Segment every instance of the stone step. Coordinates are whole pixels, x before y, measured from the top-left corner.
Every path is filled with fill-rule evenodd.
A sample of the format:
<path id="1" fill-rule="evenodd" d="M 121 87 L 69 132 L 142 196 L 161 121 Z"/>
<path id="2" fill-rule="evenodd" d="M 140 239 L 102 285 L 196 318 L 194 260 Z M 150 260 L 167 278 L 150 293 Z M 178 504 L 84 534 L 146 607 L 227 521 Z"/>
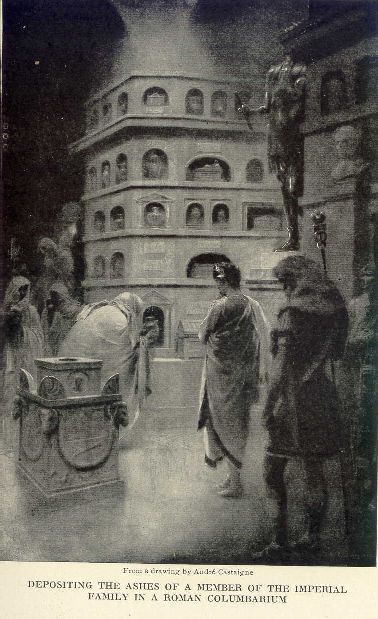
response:
<path id="1" fill-rule="evenodd" d="M 176 359 L 177 357 L 176 351 L 172 348 L 158 347 L 160 348 L 151 348 L 150 350 L 151 358 L 154 359 Z"/>

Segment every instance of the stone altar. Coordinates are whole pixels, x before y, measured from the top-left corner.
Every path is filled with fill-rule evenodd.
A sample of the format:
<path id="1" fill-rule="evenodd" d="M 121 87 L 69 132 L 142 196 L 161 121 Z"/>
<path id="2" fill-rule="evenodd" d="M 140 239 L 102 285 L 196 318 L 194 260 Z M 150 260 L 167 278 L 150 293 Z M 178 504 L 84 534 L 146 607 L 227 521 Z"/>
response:
<path id="1" fill-rule="evenodd" d="M 109 377 L 101 389 L 101 373 L 102 361 L 84 358 L 47 358 L 35 360 L 37 368 L 37 381 L 25 370 L 21 370 L 18 395 L 14 403 L 13 418 L 19 419 L 20 429 L 18 467 L 36 487 L 48 498 L 70 492 L 80 491 L 105 484 L 121 483 L 118 467 L 118 447 L 119 425 L 127 426 L 127 410 L 119 392 L 119 374 Z"/>

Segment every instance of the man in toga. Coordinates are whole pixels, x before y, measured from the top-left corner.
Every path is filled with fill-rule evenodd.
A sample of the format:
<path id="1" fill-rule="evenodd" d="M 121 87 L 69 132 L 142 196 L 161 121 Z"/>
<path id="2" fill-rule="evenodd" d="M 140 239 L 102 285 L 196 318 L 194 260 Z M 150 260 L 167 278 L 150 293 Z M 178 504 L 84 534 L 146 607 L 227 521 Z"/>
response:
<path id="1" fill-rule="evenodd" d="M 202 343 L 206 344 L 206 353 L 200 398 L 199 429 L 204 428 L 205 452 L 205 462 L 214 468 L 221 459 L 226 458 L 229 474 L 224 484 L 219 489 L 221 496 L 232 498 L 242 497 L 243 491 L 240 474 L 248 435 L 250 407 L 258 398 L 260 374 L 260 344 L 265 338 L 260 336 L 266 325 L 259 304 L 243 294 L 240 289 L 240 271 L 233 263 L 221 263 L 214 266 L 213 273 L 221 297 L 212 304 L 207 316 L 200 326 L 199 337 Z"/>

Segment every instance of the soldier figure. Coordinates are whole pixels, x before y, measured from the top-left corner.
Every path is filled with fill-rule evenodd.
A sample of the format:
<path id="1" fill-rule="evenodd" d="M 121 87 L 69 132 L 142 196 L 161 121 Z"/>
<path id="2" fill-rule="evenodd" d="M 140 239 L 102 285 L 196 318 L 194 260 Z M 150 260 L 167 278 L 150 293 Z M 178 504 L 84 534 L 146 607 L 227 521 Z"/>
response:
<path id="1" fill-rule="evenodd" d="M 339 455 L 344 446 L 337 391 L 334 382 L 329 378 L 328 371 L 331 362 L 342 358 L 348 329 L 348 316 L 344 301 L 337 288 L 314 261 L 299 255 L 292 255 L 280 261 L 273 271 L 276 278 L 282 283 L 286 299 L 278 313 L 276 326 L 271 333 L 273 361 L 263 418 L 269 437 L 265 459 L 265 479 L 273 500 L 275 525 L 273 542 L 254 556 L 254 560 L 274 561 L 281 560 L 292 552 L 308 558 L 319 552 L 321 540 L 321 526 L 327 509 L 328 493 L 323 467 L 326 459 Z M 306 483 L 305 504 L 307 526 L 305 535 L 290 547 L 288 541 L 288 496 L 285 470 L 290 459 L 302 460 Z"/>
<path id="2" fill-rule="evenodd" d="M 300 124 L 303 118 L 306 75 L 306 66 L 294 63 L 292 53 L 288 53 L 282 63 L 271 67 L 268 72 L 266 82 L 265 104 L 256 110 L 252 109 L 243 103 L 240 108 L 247 118 L 254 112 L 269 114 L 269 129 L 268 156 L 270 165 L 276 172 L 281 188 L 289 235 L 287 242 L 275 251 L 294 251 L 299 249 L 298 214 L 302 214 L 301 209 L 298 204 L 298 199 L 302 191 L 303 154 L 302 137 L 300 130 Z"/>

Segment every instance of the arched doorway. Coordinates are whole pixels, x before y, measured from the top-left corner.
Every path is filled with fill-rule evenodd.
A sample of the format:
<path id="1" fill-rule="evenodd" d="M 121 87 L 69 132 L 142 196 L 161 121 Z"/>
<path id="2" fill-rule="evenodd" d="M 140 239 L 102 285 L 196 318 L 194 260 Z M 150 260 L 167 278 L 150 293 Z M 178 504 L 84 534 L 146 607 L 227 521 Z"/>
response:
<path id="1" fill-rule="evenodd" d="M 227 256 L 220 254 L 210 253 L 206 253 L 193 257 L 189 262 L 187 268 L 187 277 L 191 278 L 212 279 L 213 269 L 214 264 L 222 262 L 230 262 L 230 260 Z"/>
<path id="2" fill-rule="evenodd" d="M 163 310 L 159 306 L 151 305 L 144 310 L 143 317 L 143 322 L 145 322 L 148 318 L 150 322 L 156 321 L 159 331 L 158 335 L 155 342 L 153 344 L 154 347 L 164 347 L 165 323 L 165 318 Z"/>

